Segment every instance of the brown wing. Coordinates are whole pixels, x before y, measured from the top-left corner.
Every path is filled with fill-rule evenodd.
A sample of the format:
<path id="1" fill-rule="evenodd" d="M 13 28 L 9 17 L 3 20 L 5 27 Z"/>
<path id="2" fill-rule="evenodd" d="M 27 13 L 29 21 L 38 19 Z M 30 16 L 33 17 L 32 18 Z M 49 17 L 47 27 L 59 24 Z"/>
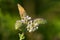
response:
<path id="1" fill-rule="evenodd" d="M 21 18 L 22 18 L 27 15 L 26 14 L 26 13 L 23 7 L 19 4 L 17 4 L 18 6 L 19 13 Z"/>

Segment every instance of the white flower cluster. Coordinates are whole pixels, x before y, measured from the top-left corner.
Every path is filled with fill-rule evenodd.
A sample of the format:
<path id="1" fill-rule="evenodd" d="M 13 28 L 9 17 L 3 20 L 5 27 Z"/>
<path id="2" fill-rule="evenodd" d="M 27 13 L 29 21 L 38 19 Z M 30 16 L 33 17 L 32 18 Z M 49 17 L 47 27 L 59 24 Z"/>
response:
<path id="1" fill-rule="evenodd" d="M 24 16 L 21 20 L 21 22 L 27 24 L 28 22 L 31 18 L 32 17 L 27 16 L 25 18 Z"/>
<path id="2" fill-rule="evenodd" d="M 38 23 L 36 22 L 35 24 L 32 19 L 31 21 L 31 17 L 27 16 L 25 17 L 21 20 L 22 22 L 27 24 L 27 28 L 26 26 L 27 31 L 32 32 L 38 29 Z"/>
<path id="3" fill-rule="evenodd" d="M 26 31 L 33 32 L 38 29 L 39 24 L 45 24 L 46 22 L 47 21 L 41 18 L 35 19 L 36 20 L 31 20 L 31 17 L 27 16 L 23 18 L 22 19 L 17 21 L 15 25 L 17 30 L 20 26 L 21 28 L 22 23 L 26 24 L 27 25 L 26 29 L 28 30 Z"/>
<path id="4" fill-rule="evenodd" d="M 34 20 L 30 20 L 28 23 L 27 27 L 27 31 L 32 32 L 38 29 L 39 24 L 45 24 L 46 22 L 47 21 L 42 18 L 38 18 Z"/>
<path id="5" fill-rule="evenodd" d="M 32 32 L 38 29 L 38 23 L 33 23 L 33 21 L 31 19 L 28 23 L 27 27 L 27 31 Z"/>

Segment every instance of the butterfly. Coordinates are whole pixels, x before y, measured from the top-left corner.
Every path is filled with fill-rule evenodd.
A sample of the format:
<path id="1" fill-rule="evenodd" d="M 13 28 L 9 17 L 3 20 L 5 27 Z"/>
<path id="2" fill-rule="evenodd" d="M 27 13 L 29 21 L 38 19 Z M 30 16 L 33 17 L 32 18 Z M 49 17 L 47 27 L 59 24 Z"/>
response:
<path id="1" fill-rule="evenodd" d="M 17 4 L 19 12 L 21 19 L 22 20 L 17 21 L 16 24 L 17 30 L 20 26 L 21 23 L 22 25 L 22 23 L 27 25 L 26 28 L 28 32 L 33 32 L 39 28 L 37 27 L 41 24 L 45 24 L 46 22 L 47 21 L 42 18 L 37 18 L 33 20 L 32 19 L 30 16 L 28 16 L 24 8 L 19 4 Z M 20 25 L 19 23 L 20 21 Z M 18 26 L 18 27 L 17 28 L 17 26 Z"/>

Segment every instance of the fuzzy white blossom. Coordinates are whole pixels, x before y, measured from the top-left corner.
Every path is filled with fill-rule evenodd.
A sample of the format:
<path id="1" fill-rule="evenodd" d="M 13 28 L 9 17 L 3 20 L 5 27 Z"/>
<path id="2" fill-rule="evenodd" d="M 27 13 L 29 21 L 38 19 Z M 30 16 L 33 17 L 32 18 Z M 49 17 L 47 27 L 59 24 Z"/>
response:
<path id="1" fill-rule="evenodd" d="M 27 20 L 30 20 L 31 18 L 32 17 L 26 16 Z"/>
<path id="2" fill-rule="evenodd" d="M 22 23 L 27 24 L 29 22 L 27 21 L 31 19 L 31 17 L 27 16 L 25 18 L 24 16 L 21 20 L 17 20 L 15 24 L 15 29 L 17 29 L 21 27 L 22 25 Z"/>
<path id="3" fill-rule="evenodd" d="M 39 28 L 37 27 L 41 24 L 45 24 L 46 22 L 47 21 L 41 18 L 37 18 L 39 19 L 31 20 L 29 21 L 27 27 L 27 31 L 32 32 L 33 32 Z"/>
<path id="4" fill-rule="evenodd" d="M 32 17 L 27 16 L 25 17 L 24 17 L 21 19 L 22 23 L 23 23 L 27 24 L 28 22 L 31 18 Z"/>
<path id="5" fill-rule="evenodd" d="M 27 31 L 32 32 L 38 29 L 37 25 L 38 27 L 38 23 L 33 24 L 35 23 L 31 21 L 33 20 L 29 21 L 27 27 Z"/>
<path id="6" fill-rule="evenodd" d="M 38 18 L 33 20 L 31 20 L 31 17 L 27 16 L 25 17 L 20 20 L 16 21 L 15 28 L 15 29 L 19 29 L 17 28 L 21 27 L 22 23 L 27 25 L 26 28 L 28 32 L 33 32 L 39 28 L 37 27 L 41 24 L 45 24 L 46 22 L 47 21 L 42 18 Z"/>

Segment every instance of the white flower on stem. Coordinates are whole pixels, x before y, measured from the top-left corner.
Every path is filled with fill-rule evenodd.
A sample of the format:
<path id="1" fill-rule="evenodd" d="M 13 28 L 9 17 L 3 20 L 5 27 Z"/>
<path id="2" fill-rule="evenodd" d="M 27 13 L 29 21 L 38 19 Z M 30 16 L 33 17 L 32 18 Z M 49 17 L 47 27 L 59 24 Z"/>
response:
<path id="1" fill-rule="evenodd" d="M 34 20 L 31 20 L 31 17 L 27 16 L 25 17 L 24 17 L 20 20 L 16 21 L 15 28 L 15 29 L 19 29 L 17 28 L 21 27 L 22 23 L 27 25 L 26 29 L 27 29 L 28 32 L 33 32 L 39 28 L 37 27 L 41 24 L 45 24 L 46 22 L 47 21 L 42 18 L 38 18 Z"/>

